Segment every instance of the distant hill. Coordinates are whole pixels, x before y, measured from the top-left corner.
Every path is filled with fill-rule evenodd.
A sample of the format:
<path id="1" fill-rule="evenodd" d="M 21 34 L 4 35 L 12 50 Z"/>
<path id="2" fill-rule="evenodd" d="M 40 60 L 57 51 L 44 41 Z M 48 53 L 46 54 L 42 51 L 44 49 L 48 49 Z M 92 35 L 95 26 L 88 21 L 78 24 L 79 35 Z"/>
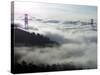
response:
<path id="1" fill-rule="evenodd" d="M 11 29 L 13 30 L 14 34 L 13 39 L 14 37 L 14 45 L 17 46 L 41 46 L 39 47 L 50 46 L 51 47 L 55 45 L 60 45 L 55 41 L 53 41 L 49 39 L 49 38 L 38 33 L 39 34 L 33 33 L 35 32 L 31 33 L 30 33 L 26 31 L 22 30 L 18 28 L 18 25 L 14 24 L 16 25 L 12 24 L 11 25 Z"/>

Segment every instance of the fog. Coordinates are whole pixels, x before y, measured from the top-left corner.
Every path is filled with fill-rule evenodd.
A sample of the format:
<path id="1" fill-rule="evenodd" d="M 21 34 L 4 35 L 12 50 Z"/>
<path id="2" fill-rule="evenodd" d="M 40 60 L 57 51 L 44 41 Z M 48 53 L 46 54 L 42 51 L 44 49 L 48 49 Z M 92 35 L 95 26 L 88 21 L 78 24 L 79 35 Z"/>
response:
<path id="1" fill-rule="evenodd" d="M 79 25 L 81 24 L 77 25 L 62 25 L 61 23 L 61 25 L 53 23 L 52 24 L 38 23 L 37 22 L 31 23 L 30 21 L 30 26 L 34 25 L 38 30 L 39 31 L 32 30 L 28 30 L 31 31 L 36 32 L 41 34 L 61 44 L 60 46 L 48 47 L 42 47 L 44 48 L 36 47 L 23 47 L 25 46 L 21 47 L 14 47 L 15 49 L 14 48 L 15 52 L 14 50 L 16 60 L 20 63 L 23 61 L 28 62 L 26 63 L 43 64 L 50 64 L 48 65 L 57 64 L 73 64 L 77 66 L 77 65 L 80 66 L 92 68 L 95 68 L 97 64 L 97 31 L 94 31 L 92 27 L 90 26 L 92 25 Z"/>

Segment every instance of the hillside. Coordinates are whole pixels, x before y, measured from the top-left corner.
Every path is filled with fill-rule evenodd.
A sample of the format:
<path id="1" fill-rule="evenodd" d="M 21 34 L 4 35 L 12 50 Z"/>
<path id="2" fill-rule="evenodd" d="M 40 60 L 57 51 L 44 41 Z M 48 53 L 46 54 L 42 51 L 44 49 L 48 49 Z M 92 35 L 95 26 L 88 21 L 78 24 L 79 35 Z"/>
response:
<path id="1" fill-rule="evenodd" d="M 31 33 L 30 33 L 19 28 L 15 25 L 15 28 L 13 24 L 12 23 L 11 27 L 13 28 L 11 28 L 14 33 L 14 37 L 13 35 L 14 41 L 14 45 L 17 46 L 42 46 L 40 47 L 44 46 L 42 47 L 47 46 L 59 45 L 58 44 L 58 43 L 49 39 L 49 38 L 38 33 L 36 34 L 35 32 Z"/>

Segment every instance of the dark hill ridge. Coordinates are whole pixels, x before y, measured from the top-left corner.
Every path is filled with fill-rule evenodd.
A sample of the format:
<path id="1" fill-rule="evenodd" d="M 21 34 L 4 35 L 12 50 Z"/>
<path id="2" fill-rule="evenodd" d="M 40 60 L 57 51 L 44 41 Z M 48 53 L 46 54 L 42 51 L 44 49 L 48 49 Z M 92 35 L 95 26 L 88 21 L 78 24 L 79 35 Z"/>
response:
<path id="1" fill-rule="evenodd" d="M 33 33 L 35 32 L 31 33 L 30 33 L 26 31 L 22 30 L 17 27 L 14 27 L 13 23 L 11 26 L 12 28 L 10 29 L 14 29 L 14 45 L 17 46 L 40 46 L 41 47 L 48 46 L 53 47 L 51 46 L 60 45 L 58 43 L 49 39 L 49 38 L 38 33 L 38 34 Z"/>

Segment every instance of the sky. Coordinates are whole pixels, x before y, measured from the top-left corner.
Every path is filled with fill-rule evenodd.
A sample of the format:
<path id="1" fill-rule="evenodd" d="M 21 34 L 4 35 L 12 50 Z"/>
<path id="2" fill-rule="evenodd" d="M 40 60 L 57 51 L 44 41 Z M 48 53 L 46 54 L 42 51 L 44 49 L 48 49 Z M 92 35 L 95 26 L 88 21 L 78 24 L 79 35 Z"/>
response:
<path id="1" fill-rule="evenodd" d="M 78 5 L 61 4 L 47 3 L 41 3 L 27 2 L 15 2 L 15 17 L 19 17 L 26 13 L 33 17 L 35 17 L 47 19 L 51 19 L 64 20 L 83 20 L 92 19 L 90 18 L 96 19 L 97 17 L 97 7 L 95 6 Z"/>

